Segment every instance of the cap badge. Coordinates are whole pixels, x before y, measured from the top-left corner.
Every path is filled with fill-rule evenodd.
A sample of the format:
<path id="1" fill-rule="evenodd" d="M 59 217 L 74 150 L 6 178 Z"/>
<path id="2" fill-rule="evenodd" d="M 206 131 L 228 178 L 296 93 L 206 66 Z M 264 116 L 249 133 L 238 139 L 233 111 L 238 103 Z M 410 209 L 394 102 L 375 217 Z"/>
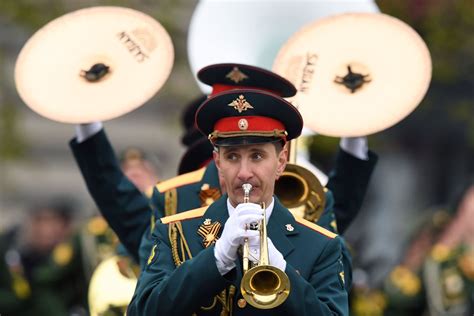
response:
<path id="1" fill-rule="evenodd" d="M 293 228 L 292 224 L 287 224 L 285 225 L 287 230 L 287 231 L 291 232 L 294 231 L 294 226 Z"/>
<path id="2" fill-rule="evenodd" d="M 238 126 L 240 130 L 247 130 L 248 128 L 248 121 L 245 119 L 240 119 L 238 122 Z"/>
<path id="3" fill-rule="evenodd" d="M 240 70 L 238 67 L 233 67 L 233 68 L 226 76 L 228 79 L 236 83 L 238 83 L 248 78 L 249 77 L 242 72 Z"/>
<path id="4" fill-rule="evenodd" d="M 248 102 L 247 101 L 243 95 L 240 95 L 239 97 L 227 105 L 233 107 L 240 113 L 247 110 L 248 109 L 253 109 L 253 106 Z"/>

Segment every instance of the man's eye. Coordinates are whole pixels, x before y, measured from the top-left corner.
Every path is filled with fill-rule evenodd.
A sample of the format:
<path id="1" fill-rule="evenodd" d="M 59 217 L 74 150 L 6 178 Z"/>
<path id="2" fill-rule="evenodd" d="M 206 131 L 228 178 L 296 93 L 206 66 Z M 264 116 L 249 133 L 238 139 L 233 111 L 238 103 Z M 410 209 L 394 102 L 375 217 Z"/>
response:
<path id="1" fill-rule="evenodd" d="M 232 154 L 231 152 L 231 154 L 227 154 L 226 157 L 227 160 L 229 160 L 233 161 L 238 159 L 238 158 L 236 154 Z"/>
<path id="2" fill-rule="evenodd" d="M 263 155 L 260 153 L 255 153 L 252 155 L 252 159 L 257 160 L 259 160 L 263 159 Z"/>

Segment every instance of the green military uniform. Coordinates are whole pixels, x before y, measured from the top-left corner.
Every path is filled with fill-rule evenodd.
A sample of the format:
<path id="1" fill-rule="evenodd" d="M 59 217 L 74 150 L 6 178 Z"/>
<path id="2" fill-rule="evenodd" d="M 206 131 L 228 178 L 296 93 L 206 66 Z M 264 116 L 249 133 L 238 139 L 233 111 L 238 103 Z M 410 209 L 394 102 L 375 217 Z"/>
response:
<path id="1" fill-rule="evenodd" d="M 74 138 L 70 143 L 71 148 L 90 192 L 100 211 L 132 256 L 143 266 L 149 255 L 152 245 L 150 237 L 150 227 L 154 225 L 154 221 L 164 216 L 200 207 L 207 204 L 216 197 L 216 189 L 220 189 L 215 163 L 211 162 L 207 167 L 160 183 L 147 194 L 152 197 L 151 201 L 140 192 L 125 176 L 122 172 L 116 157 L 104 131 L 103 130 L 79 144 Z M 336 159 L 335 169 L 330 173 L 327 186 L 330 190 L 326 192 L 326 207 L 318 223 L 326 229 L 337 232 L 336 225 L 344 230 L 358 213 L 367 189 L 368 183 L 378 158 L 374 153 L 369 152 L 369 161 L 360 160 L 340 149 Z M 351 282 L 351 274 L 349 268 L 345 273 L 349 287 Z M 350 261 L 348 250 L 344 246 L 346 259 Z M 328 201 L 335 201 L 331 205 Z M 334 195 L 334 199 L 328 196 Z"/>
<path id="2" fill-rule="evenodd" d="M 198 232 L 199 228 L 208 225 L 224 225 L 228 217 L 226 202 L 228 197 L 224 196 L 210 206 L 164 218 L 156 225 L 154 232 L 155 243 L 146 267 L 142 273 L 133 300 L 129 306 L 128 315 L 223 315 L 347 315 L 347 294 L 344 288 L 339 237 L 323 228 L 303 219 L 297 219 L 275 199 L 275 205 L 267 225 L 268 235 L 277 249 L 282 253 L 287 263 L 285 273 L 290 277 L 291 289 L 288 299 L 279 307 L 269 310 L 258 310 L 243 302 L 240 291 L 240 281 L 242 277 L 241 262 L 236 262 L 236 268 L 223 276 L 218 272 L 214 256 L 214 246 L 207 243 Z M 181 232 L 173 235 L 174 228 Z M 221 229 L 216 232 L 216 238 L 220 235 Z M 228 313 L 221 314 L 223 310 Z"/>

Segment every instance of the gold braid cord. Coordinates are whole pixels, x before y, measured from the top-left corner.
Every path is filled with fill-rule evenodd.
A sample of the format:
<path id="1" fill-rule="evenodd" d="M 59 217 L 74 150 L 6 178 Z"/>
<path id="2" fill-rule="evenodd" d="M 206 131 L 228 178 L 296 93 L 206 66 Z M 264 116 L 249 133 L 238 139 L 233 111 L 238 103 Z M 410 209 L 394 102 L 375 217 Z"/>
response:
<path id="1" fill-rule="evenodd" d="M 173 222 L 169 224 L 169 239 L 171 244 L 171 248 L 173 260 L 176 266 L 177 267 L 186 261 L 186 253 L 189 259 L 193 258 L 189 248 L 189 247 L 183 233 L 182 228 L 181 222 Z M 181 237 L 179 241 L 180 245 L 178 249 L 178 247 L 178 233 Z M 181 251 L 182 257 L 178 250 L 179 248 Z"/>
<path id="2" fill-rule="evenodd" d="M 173 222 L 168 224 L 168 230 L 169 238 L 171 246 L 171 250 L 174 263 L 178 267 L 186 261 L 186 254 L 189 260 L 192 258 L 192 255 L 184 235 L 182 228 L 181 222 Z M 232 316 L 232 300 L 235 293 L 235 287 L 230 285 L 229 290 L 229 296 L 224 289 L 220 294 L 215 296 L 213 301 L 211 305 L 206 307 L 202 306 L 201 309 L 204 310 L 209 310 L 213 309 L 218 301 L 222 304 L 221 316 Z M 178 244 L 178 234 L 179 236 L 179 247 Z"/>

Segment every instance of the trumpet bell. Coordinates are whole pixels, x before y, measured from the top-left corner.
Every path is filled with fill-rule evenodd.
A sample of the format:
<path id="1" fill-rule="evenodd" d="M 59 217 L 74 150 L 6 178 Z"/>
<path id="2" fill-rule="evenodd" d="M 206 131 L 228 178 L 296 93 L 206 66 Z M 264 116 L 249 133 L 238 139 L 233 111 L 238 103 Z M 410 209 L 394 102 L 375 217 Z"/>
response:
<path id="1" fill-rule="evenodd" d="M 288 276 L 282 271 L 270 265 L 259 265 L 247 271 L 243 276 L 241 283 L 241 291 L 242 295 L 247 302 L 254 307 L 261 309 L 272 309 L 282 304 L 288 297 L 291 289 Z"/>

